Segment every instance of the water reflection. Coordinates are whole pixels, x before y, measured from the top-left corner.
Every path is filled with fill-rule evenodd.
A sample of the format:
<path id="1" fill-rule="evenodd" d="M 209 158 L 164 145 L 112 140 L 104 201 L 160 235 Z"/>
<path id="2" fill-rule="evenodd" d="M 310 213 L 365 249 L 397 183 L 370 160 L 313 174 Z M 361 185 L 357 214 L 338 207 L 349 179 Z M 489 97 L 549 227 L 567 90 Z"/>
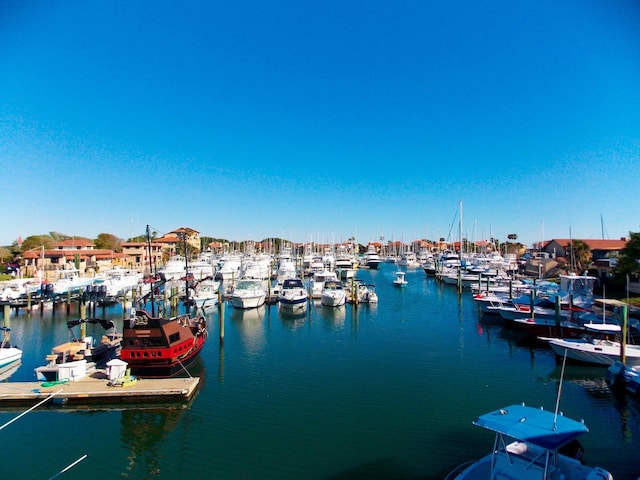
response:
<path id="1" fill-rule="evenodd" d="M 343 305 L 338 307 L 325 307 L 323 310 L 323 314 L 322 316 L 324 325 L 329 328 L 335 330 L 341 330 L 344 328 L 346 316 L 346 307 L 347 306 Z"/>
<path id="2" fill-rule="evenodd" d="M 121 437 L 122 443 L 128 450 L 126 472 L 122 472 L 122 476 L 132 478 L 150 478 L 157 477 L 161 472 L 161 465 L 162 455 L 159 447 L 165 442 L 166 438 L 178 425 L 187 408 L 156 408 L 123 410 L 121 421 Z"/>
<path id="3" fill-rule="evenodd" d="M 244 309 L 231 308 L 230 321 L 237 329 L 241 336 L 243 344 L 250 355 L 254 355 L 260 353 L 265 347 L 265 327 L 264 323 L 266 308 L 264 305 L 258 308 Z"/>

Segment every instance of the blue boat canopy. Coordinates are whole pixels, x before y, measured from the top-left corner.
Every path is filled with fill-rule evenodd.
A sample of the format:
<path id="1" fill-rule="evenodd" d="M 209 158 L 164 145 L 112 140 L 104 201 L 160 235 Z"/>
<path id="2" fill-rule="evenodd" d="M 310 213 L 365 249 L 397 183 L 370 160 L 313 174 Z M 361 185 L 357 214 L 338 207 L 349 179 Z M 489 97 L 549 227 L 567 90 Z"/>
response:
<path id="1" fill-rule="evenodd" d="M 475 420 L 472 424 L 482 427 L 500 434 L 550 450 L 555 450 L 565 445 L 577 437 L 589 431 L 585 424 L 563 416 L 559 414 L 556 420 L 554 429 L 554 413 L 541 409 L 520 405 L 513 405 L 481 416 Z"/>

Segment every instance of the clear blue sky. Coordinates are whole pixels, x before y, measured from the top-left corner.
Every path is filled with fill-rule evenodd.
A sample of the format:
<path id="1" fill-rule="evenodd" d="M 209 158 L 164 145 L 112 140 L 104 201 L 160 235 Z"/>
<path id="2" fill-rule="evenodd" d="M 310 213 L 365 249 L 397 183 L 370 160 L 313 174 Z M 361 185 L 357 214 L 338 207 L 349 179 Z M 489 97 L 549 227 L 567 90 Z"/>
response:
<path id="1" fill-rule="evenodd" d="M 419 238 L 457 237 L 458 207 L 462 201 L 462 235 L 472 240 L 516 234 L 527 246 L 544 238 L 602 238 L 618 238 L 640 230 L 640 2 L 630 0 L 454 1 L 408 0 L 272 1 L 53 1 L 5 0 L 0 3 L 0 245 L 51 231 L 93 238 L 104 231 L 125 238 L 143 233 L 147 223 L 160 233 L 187 225 L 204 235 L 239 240 L 278 236 L 296 240 L 342 241 L 354 235 L 361 244 L 382 237 L 407 242 Z"/>

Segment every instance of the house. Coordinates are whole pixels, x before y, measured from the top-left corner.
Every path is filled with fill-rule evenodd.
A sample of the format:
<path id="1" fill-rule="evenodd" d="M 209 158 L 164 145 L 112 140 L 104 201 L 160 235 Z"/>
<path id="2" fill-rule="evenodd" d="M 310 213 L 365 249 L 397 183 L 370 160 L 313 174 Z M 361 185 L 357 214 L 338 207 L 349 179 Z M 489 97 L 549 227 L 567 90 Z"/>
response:
<path id="1" fill-rule="evenodd" d="M 190 255 L 196 254 L 201 251 L 201 245 L 200 232 L 187 227 L 181 227 L 156 239 L 155 241 L 164 245 L 165 258 L 176 255 L 178 250 L 178 245 L 186 241 L 188 250 Z"/>
<path id="2" fill-rule="evenodd" d="M 542 276 L 556 274 L 558 268 L 565 266 L 571 254 L 568 247 L 571 245 L 572 239 L 552 239 L 551 240 L 534 244 L 534 251 L 530 252 L 532 258 L 527 259 L 525 267 L 525 273 L 536 276 L 541 272 Z M 591 251 L 593 263 L 593 266 L 597 271 L 595 275 L 602 279 L 609 277 L 617 262 L 617 258 L 628 242 L 626 239 L 613 240 L 599 239 L 573 239 L 575 241 L 578 240 L 586 244 Z"/>
<path id="3" fill-rule="evenodd" d="M 58 271 L 72 268 L 76 268 L 81 272 L 93 272 L 122 263 L 123 255 L 107 249 L 96 249 L 92 241 L 84 239 L 69 239 L 54 243 L 51 249 L 40 248 L 27 251 L 23 253 L 24 268 L 23 275 L 30 276 L 37 276 L 37 272 L 41 271 L 44 279 L 56 279 Z"/>
<path id="4" fill-rule="evenodd" d="M 155 269 L 157 265 L 161 264 L 163 252 L 164 244 L 160 242 L 125 242 L 121 245 L 123 249 L 122 254 L 124 258 L 124 267 L 129 268 L 135 268 L 149 271 Z"/>

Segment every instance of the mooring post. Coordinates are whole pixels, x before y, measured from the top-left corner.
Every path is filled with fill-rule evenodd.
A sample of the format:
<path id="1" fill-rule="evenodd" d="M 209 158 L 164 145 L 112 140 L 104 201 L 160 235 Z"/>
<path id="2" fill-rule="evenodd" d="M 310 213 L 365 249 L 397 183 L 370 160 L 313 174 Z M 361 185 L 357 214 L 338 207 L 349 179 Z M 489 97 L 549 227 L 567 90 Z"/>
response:
<path id="1" fill-rule="evenodd" d="M 224 343 L 224 327 L 225 305 L 225 300 L 222 296 L 221 292 L 219 290 L 218 293 L 219 317 L 219 340 L 221 347 Z"/>

